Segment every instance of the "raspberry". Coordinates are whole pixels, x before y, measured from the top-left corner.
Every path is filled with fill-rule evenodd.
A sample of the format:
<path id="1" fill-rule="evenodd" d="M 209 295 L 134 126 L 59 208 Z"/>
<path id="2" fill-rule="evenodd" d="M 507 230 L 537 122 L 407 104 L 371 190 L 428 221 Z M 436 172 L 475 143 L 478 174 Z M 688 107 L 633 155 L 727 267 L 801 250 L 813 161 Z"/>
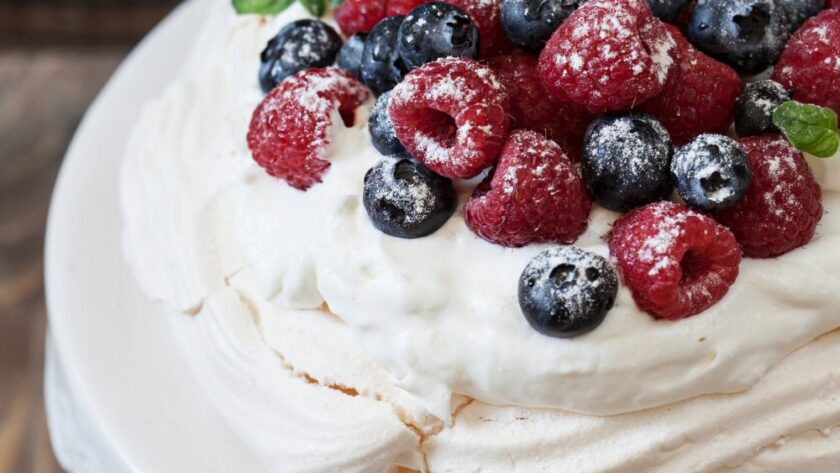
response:
<path id="1" fill-rule="evenodd" d="M 730 228 L 741 245 L 746 256 L 757 258 L 767 258 L 781 255 L 805 244 L 813 237 L 817 225 L 823 214 L 820 188 L 802 154 L 794 148 L 780 135 L 767 134 L 740 139 L 740 144 L 747 153 L 752 172 L 752 179 L 744 197 L 732 207 L 713 215 L 717 220 Z"/>
<path id="2" fill-rule="evenodd" d="M 831 108 L 840 115 L 840 10 L 827 10 L 807 21 L 790 39 L 775 68 L 773 78 L 787 89 L 792 90 L 794 98 L 799 101 L 811 103 Z"/>
<path id="3" fill-rule="evenodd" d="M 383 0 L 345 0 L 336 10 L 334 14 L 335 20 L 344 35 L 348 37 L 358 33 L 367 33 L 380 21 L 386 17 L 386 2 Z"/>
<path id="4" fill-rule="evenodd" d="M 828 0 L 826 4 L 826 9 L 835 9 L 840 10 L 840 0 Z"/>
<path id="5" fill-rule="evenodd" d="M 492 164 L 507 132 L 509 121 L 509 100 L 506 91 L 490 69 L 471 59 L 450 57 L 428 63 L 414 70 L 394 89 L 389 105 L 389 113 L 398 139 L 412 155 L 436 173 L 451 178 L 472 178 Z"/>
<path id="6" fill-rule="evenodd" d="M 519 52 L 508 55 L 496 56 L 488 61 L 488 65 L 493 69 L 499 80 L 507 89 L 510 101 L 511 128 L 528 129 L 541 132 L 547 137 L 557 142 L 574 161 L 579 160 L 584 135 L 592 116 L 585 111 L 566 103 L 561 103 L 547 93 L 539 77 L 536 58 Z"/>
<path id="7" fill-rule="evenodd" d="M 530 243 L 547 242 L 566 244 L 574 242 L 586 229 L 592 202 L 575 167 L 559 146 L 535 131 L 519 130 L 512 133 L 504 143 L 497 166 L 477 188 L 465 206 L 465 220 L 468 227 L 485 240 L 509 247 L 520 247 Z"/>
<path id="8" fill-rule="evenodd" d="M 346 125 L 351 126 L 355 109 L 370 97 L 369 91 L 346 71 L 332 67 L 307 69 L 287 78 L 268 94 L 254 111 L 247 136 L 248 145 L 254 159 L 269 175 L 284 179 L 293 187 L 304 190 L 321 181 L 321 176 L 331 164 L 326 159 L 327 149 L 331 141 L 330 129 L 334 122 L 334 112 L 338 112 Z"/>
<path id="9" fill-rule="evenodd" d="M 670 74 L 663 90 L 659 95 L 645 102 L 641 109 L 657 118 L 668 131 L 675 145 L 679 146 L 704 133 L 725 133 L 732 123 L 736 100 L 742 89 L 742 83 L 737 73 L 730 67 L 712 59 L 696 49 L 686 40 L 675 26 L 666 25 L 677 45 L 675 52 L 676 65 Z"/>
<path id="10" fill-rule="evenodd" d="M 628 110 L 661 92 L 674 63 L 672 56 L 677 45 L 662 22 L 655 18 L 645 0 L 590 0 L 572 14 L 555 32 L 540 55 L 539 70 L 547 89 L 563 102 L 571 102 L 584 107 L 595 114 Z"/>
<path id="11" fill-rule="evenodd" d="M 502 28 L 501 21 L 501 0 L 445 0 L 450 3 L 460 8 L 470 16 L 478 28 L 480 33 L 480 57 L 486 57 L 510 51 L 513 47 Z"/>
<path id="12" fill-rule="evenodd" d="M 405 16 L 415 8 L 425 3 L 427 3 L 432 0 L 387 0 L 386 16 L 393 16 L 398 15 Z"/>
<path id="13" fill-rule="evenodd" d="M 629 287 L 638 306 L 659 319 L 679 319 L 700 313 L 716 303 L 726 294 L 738 275 L 742 252 L 732 232 L 710 218 L 695 212 L 683 205 L 665 201 L 660 201 L 632 211 L 616 220 L 609 238 L 610 253 L 620 268 L 624 282 Z"/>

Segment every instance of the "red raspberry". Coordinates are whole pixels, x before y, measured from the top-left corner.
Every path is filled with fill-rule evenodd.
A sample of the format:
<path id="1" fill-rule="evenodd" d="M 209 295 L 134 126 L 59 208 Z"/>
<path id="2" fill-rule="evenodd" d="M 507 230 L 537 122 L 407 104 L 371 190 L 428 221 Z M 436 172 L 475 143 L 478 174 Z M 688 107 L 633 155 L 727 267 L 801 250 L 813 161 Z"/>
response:
<path id="1" fill-rule="evenodd" d="M 805 244 L 810 241 L 823 214 L 821 199 L 821 190 L 802 154 L 791 146 L 782 136 L 769 134 L 741 139 L 740 144 L 747 153 L 752 173 L 751 181 L 745 196 L 732 207 L 714 215 L 717 220 L 730 228 L 741 245 L 746 256 L 757 258 L 767 258 L 781 255 Z"/>
<path id="2" fill-rule="evenodd" d="M 432 1 L 433 0 L 387 0 L 387 12 L 386 16 L 402 15 L 405 16 L 415 8 L 425 3 Z"/>
<path id="3" fill-rule="evenodd" d="M 840 114 L 840 10 L 826 10 L 809 20 L 791 37 L 774 70 L 773 78 L 788 89 L 793 91 L 793 95 L 796 100 L 828 107 Z"/>
<path id="4" fill-rule="evenodd" d="M 742 252 L 732 233 L 709 217 L 699 214 L 680 204 L 662 201 L 632 210 L 616 221 L 609 237 L 609 248 L 621 271 L 624 282 L 629 287 L 638 306 L 659 319 L 679 319 L 700 313 L 718 302 L 727 292 L 738 276 Z"/>
<path id="5" fill-rule="evenodd" d="M 520 247 L 530 243 L 547 242 L 566 244 L 573 243 L 586 229 L 592 202 L 575 167 L 559 146 L 535 131 L 519 130 L 512 133 L 504 143 L 496 168 L 477 188 L 465 206 L 465 220 L 468 227 L 485 240 L 509 247 Z"/>
<path id="6" fill-rule="evenodd" d="M 570 104 L 560 102 L 547 93 L 539 77 L 536 59 L 529 55 L 517 52 L 509 55 L 497 56 L 489 60 L 488 64 L 495 72 L 499 80 L 507 89 L 510 100 L 511 127 L 539 131 L 562 146 L 568 155 L 576 161 L 579 159 L 586 129 L 592 118 L 590 114 Z"/>
<path id="7" fill-rule="evenodd" d="M 412 155 L 436 173 L 451 178 L 472 178 L 492 164 L 506 135 L 509 123 L 509 100 L 506 91 L 490 69 L 471 59 L 450 57 L 428 63 L 414 70 L 405 77 L 404 81 L 395 87 L 389 103 L 389 113 L 398 139 Z"/>
<path id="8" fill-rule="evenodd" d="M 835 9 L 840 10 L 840 0 L 829 0 L 826 4 L 826 9 Z"/>
<path id="9" fill-rule="evenodd" d="M 336 22 L 343 33 L 348 37 L 358 33 L 367 33 L 380 21 L 386 17 L 386 0 L 346 0 L 335 10 L 334 17 Z"/>
<path id="10" fill-rule="evenodd" d="M 501 0 L 445 0 L 446 2 L 454 5 L 465 11 L 475 23 L 480 33 L 480 53 L 481 57 L 488 57 L 512 50 L 513 46 L 508 39 L 501 25 Z"/>
<path id="11" fill-rule="evenodd" d="M 629 110 L 661 92 L 674 63 L 673 55 L 676 45 L 662 22 L 655 18 L 645 0 L 590 0 L 569 17 L 555 32 L 540 55 L 539 70 L 547 89 L 563 102 L 571 102 L 584 107 L 594 114 Z"/>
<path id="12" fill-rule="evenodd" d="M 331 164 L 326 160 L 328 147 L 331 141 L 330 129 L 334 121 L 334 114 L 337 110 L 345 124 L 352 125 L 355 109 L 370 97 L 369 91 L 346 71 L 332 67 L 307 69 L 287 78 L 268 94 L 254 111 L 247 136 L 248 145 L 254 159 L 269 175 L 284 179 L 293 187 L 304 190 L 321 181 L 321 176 Z"/>
<path id="13" fill-rule="evenodd" d="M 668 131 L 675 145 L 679 146 L 704 133 L 725 133 L 732 124 L 735 103 L 743 88 L 739 75 L 730 67 L 712 59 L 694 48 L 674 26 L 668 25 L 669 30 L 677 45 L 675 57 L 677 61 L 676 66 L 669 75 L 668 80 L 662 92 L 644 103 L 641 109 L 658 119 Z"/>

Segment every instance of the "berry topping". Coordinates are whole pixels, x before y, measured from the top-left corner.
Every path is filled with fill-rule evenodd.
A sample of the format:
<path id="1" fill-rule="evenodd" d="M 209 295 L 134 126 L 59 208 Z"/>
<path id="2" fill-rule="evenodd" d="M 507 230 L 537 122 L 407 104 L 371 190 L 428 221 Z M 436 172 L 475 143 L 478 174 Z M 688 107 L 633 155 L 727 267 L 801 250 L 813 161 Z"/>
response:
<path id="1" fill-rule="evenodd" d="M 751 136 L 778 131 L 772 122 L 773 112 L 783 103 L 791 99 L 790 94 L 780 83 L 770 80 L 761 81 L 747 84 L 743 92 L 736 101 L 735 116 L 735 129 L 739 137 Z"/>
<path id="2" fill-rule="evenodd" d="M 789 33 L 786 13 L 777 4 L 775 0 L 698 0 L 690 18 L 687 35 L 693 44 L 711 56 L 727 63 L 743 74 L 754 74 L 762 71 L 775 62 L 784 45 Z"/>
<path id="3" fill-rule="evenodd" d="M 702 133 L 725 133 L 731 125 L 736 100 L 742 88 L 742 83 L 737 73 L 728 66 L 712 59 L 694 48 L 683 36 L 675 26 L 666 26 L 677 45 L 675 56 L 676 64 L 669 76 L 663 91 L 657 96 L 644 103 L 641 108 L 645 112 L 657 118 L 669 132 L 672 139 L 677 146 L 683 144 Z"/>
<path id="4" fill-rule="evenodd" d="M 336 62 L 336 66 L 349 72 L 358 79 L 361 79 L 361 68 L 362 56 L 367 35 L 364 33 L 359 33 L 350 37 L 342 46 L 338 54 Z"/>
<path id="5" fill-rule="evenodd" d="M 826 9 L 833 9 L 840 10 L 840 0 L 828 0 L 826 3 Z"/>
<path id="6" fill-rule="evenodd" d="M 404 16 L 409 14 L 412 10 L 425 3 L 429 3 L 429 0 L 387 0 L 387 10 L 387 16 L 400 15 Z"/>
<path id="7" fill-rule="evenodd" d="M 724 135 L 704 134 L 678 149 L 673 158 L 671 166 L 671 174 L 679 194 L 689 206 L 702 211 L 721 210 L 732 206 L 743 197 L 749 185 L 751 173 L 746 154 L 740 147 L 736 141 Z"/>
<path id="8" fill-rule="evenodd" d="M 321 177 L 330 165 L 326 159 L 331 137 L 330 129 L 334 123 L 336 112 L 341 115 L 341 120 L 349 126 L 353 123 L 355 109 L 370 97 L 368 90 L 347 72 L 337 68 L 331 67 L 321 69 L 315 68 L 304 70 L 283 81 L 267 95 L 254 111 L 247 136 L 247 143 L 254 159 L 269 175 L 284 179 L 293 187 L 304 190 L 321 181 Z"/>
<path id="9" fill-rule="evenodd" d="M 506 91 L 490 69 L 473 60 L 465 58 L 445 58 L 425 65 L 411 72 L 394 90 L 389 105 L 389 113 L 399 140 L 411 154 L 435 172 L 447 177 L 458 178 L 472 178 L 492 164 L 506 135 L 509 122 L 509 100 Z"/>
<path id="10" fill-rule="evenodd" d="M 583 178 L 589 191 L 598 203 L 611 210 L 626 211 L 641 205 L 663 199 L 671 192 L 670 166 L 673 149 L 668 133 L 660 123 L 647 115 L 601 116 L 589 126 L 585 137 L 581 163 Z"/>
<path id="11" fill-rule="evenodd" d="M 660 319 L 681 319 L 704 311 L 723 298 L 738 276 L 741 251 L 735 238 L 730 231 L 710 218 L 695 212 L 680 204 L 662 201 L 632 211 L 617 220 L 609 237 L 610 253 L 617 263 L 624 282 L 630 289 L 638 307 Z"/>
<path id="12" fill-rule="evenodd" d="M 747 152 L 752 174 L 751 182 L 745 196 L 733 207 L 715 214 L 717 220 L 729 227 L 741 245 L 746 257 L 765 258 L 778 256 L 806 244 L 813 237 L 817 225 L 823 214 L 820 188 L 802 154 L 795 149 L 781 136 L 769 134 L 741 139 L 741 147 Z"/>
<path id="13" fill-rule="evenodd" d="M 828 107 L 840 114 L 840 10 L 827 10 L 805 23 L 792 37 L 776 65 L 773 78 L 786 88 L 791 90 L 796 100 Z"/>
<path id="14" fill-rule="evenodd" d="M 397 44 L 399 54 L 409 70 L 443 57 L 462 57 L 477 58 L 479 53 L 479 31 L 472 19 L 461 9 L 451 4 L 436 2 L 424 4 L 411 11 L 406 17 L 399 29 Z"/>
<path id="15" fill-rule="evenodd" d="M 324 67 L 332 65 L 342 45 L 341 37 L 328 25 L 320 21 L 311 19 L 302 19 L 289 24 L 282 28 L 275 37 L 270 40 L 261 54 L 261 62 L 259 72 L 259 79 L 262 90 L 266 93 L 270 92 L 275 86 L 288 77 L 302 70 L 313 67 Z"/>
<path id="16" fill-rule="evenodd" d="M 375 148 L 384 155 L 392 155 L 406 152 L 403 146 L 396 137 L 393 124 L 388 113 L 388 106 L 392 91 L 388 91 L 380 96 L 375 103 L 370 113 L 369 126 L 369 130 L 372 142 Z"/>
<path id="17" fill-rule="evenodd" d="M 468 227 L 485 240 L 509 247 L 518 247 L 537 242 L 572 243 L 585 231 L 592 203 L 573 164 L 557 144 L 532 131 L 519 130 L 512 133 L 503 145 L 497 166 L 477 188 L 465 207 L 465 220 Z"/>
<path id="18" fill-rule="evenodd" d="M 505 87 L 510 98 L 511 129 L 528 129 L 540 132 L 562 146 L 566 152 L 574 161 L 578 161 L 586 129 L 592 118 L 589 113 L 569 104 L 560 102 L 545 91 L 537 70 L 537 60 L 532 56 L 522 53 L 514 53 L 510 55 L 497 56 L 489 60 L 488 64 L 496 74 L 499 80 Z"/>
<path id="19" fill-rule="evenodd" d="M 394 156 L 385 158 L 366 173 L 364 180 L 363 203 L 374 226 L 385 234 L 401 238 L 418 238 L 431 234 L 444 225 L 454 212 L 457 202 L 454 186 L 450 180 L 435 174 L 417 162 L 407 157 Z"/>
<path id="20" fill-rule="evenodd" d="M 826 4 L 826 0 L 776 0 L 780 7 L 784 10 L 788 20 L 789 31 L 794 32 L 806 21 L 820 12 Z"/>
<path id="21" fill-rule="evenodd" d="M 672 23 L 678 19 L 692 0 L 647 0 L 654 15 L 665 22 Z"/>
<path id="22" fill-rule="evenodd" d="M 503 0 L 501 8 L 501 24 L 508 38 L 516 45 L 528 51 L 536 53 L 542 50 L 548 40 L 554 32 L 585 0 Z"/>
<path id="23" fill-rule="evenodd" d="M 561 101 L 575 103 L 595 114 L 629 110 L 661 92 L 674 63 L 672 56 L 676 45 L 663 24 L 653 16 L 645 0 L 589 0 L 571 15 L 554 33 L 539 57 L 539 70 L 547 89 Z"/>
<path id="24" fill-rule="evenodd" d="M 334 13 L 335 20 L 341 30 L 347 37 L 358 33 L 366 33 L 372 30 L 376 24 L 386 17 L 386 2 L 382 0 L 344 0 Z"/>
<path id="25" fill-rule="evenodd" d="M 602 323 L 607 313 L 613 306 L 618 290 L 618 279 L 614 269 L 605 258 L 577 247 L 565 246 L 546 250 L 538 254 L 528 263 L 519 280 L 519 304 L 525 318 L 534 329 L 545 335 L 564 338 L 575 337 L 595 329 Z"/>
<path id="26" fill-rule="evenodd" d="M 377 96 L 391 89 L 402 80 L 407 71 L 397 51 L 396 46 L 398 31 L 403 18 L 399 16 L 392 16 L 383 20 L 373 28 L 366 38 L 361 63 L 361 77 L 364 82 Z"/>
<path id="27" fill-rule="evenodd" d="M 501 8 L 502 0 L 447 0 L 447 2 L 457 6 L 467 13 L 473 21 L 480 33 L 479 52 L 481 57 L 488 57 L 510 51 L 514 47 L 505 34 L 501 22 Z"/>

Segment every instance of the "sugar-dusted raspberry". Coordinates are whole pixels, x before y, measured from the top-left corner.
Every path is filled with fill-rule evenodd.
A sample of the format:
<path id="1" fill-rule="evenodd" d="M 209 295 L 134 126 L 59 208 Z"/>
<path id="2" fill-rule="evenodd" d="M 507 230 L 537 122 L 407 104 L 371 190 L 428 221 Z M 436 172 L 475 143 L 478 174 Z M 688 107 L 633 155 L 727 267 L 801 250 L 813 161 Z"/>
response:
<path id="1" fill-rule="evenodd" d="M 746 256 L 757 258 L 767 258 L 781 255 L 805 244 L 814 236 L 817 225 L 823 214 L 820 186 L 815 180 L 809 166 L 800 152 L 795 149 L 781 135 L 767 134 L 740 139 L 740 144 L 747 154 L 752 173 L 752 179 L 744 197 L 731 208 L 714 214 L 716 219 L 730 228 L 741 245 Z"/>
<path id="2" fill-rule="evenodd" d="M 472 178 L 492 164 L 506 135 L 509 123 L 509 99 L 504 87 L 496 78 L 492 70 L 471 59 L 450 57 L 428 63 L 414 70 L 394 89 L 389 106 L 389 113 L 398 139 L 412 155 L 438 174 L 452 178 Z"/>
<path id="3" fill-rule="evenodd" d="M 791 90 L 796 100 L 828 107 L 840 114 L 840 10 L 829 9 L 807 21 L 790 39 L 775 68 L 773 78 L 787 89 Z"/>
<path id="4" fill-rule="evenodd" d="M 331 139 L 330 131 L 337 110 L 346 126 L 352 124 L 355 109 L 370 97 L 370 92 L 346 71 L 333 67 L 307 69 L 289 77 L 268 94 L 254 111 L 247 136 L 248 145 L 254 159 L 269 175 L 284 179 L 293 187 L 304 190 L 321 181 L 321 176 L 331 164 L 326 159 Z"/>
<path id="5" fill-rule="evenodd" d="M 589 0 L 569 17 L 554 33 L 541 54 L 539 62 L 540 74 L 548 90 L 562 101 L 575 103 L 596 114 L 629 110 L 661 92 L 675 61 L 672 57 L 676 44 L 662 22 L 654 17 L 646 0 Z"/>
<path id="6" fill-rule="evenodd" d="M 433 0 L 387 0 L 386 9 L 386 16 L 391 16 L 398 15 L 405 16 L 415 8 L 425 3 L 428 3 Z"/>
<path id="7" fill-rule="evenodd" d="M 697 314 L 707 309 L 723 298 L 738 276 L 741 257 L 741 250 L 732 232 L 708 217 L 695 212 L 683 205 L 665 201 L 661 201 L 634 210 L 619 218 L 615 223 L 609 237 L 610 252 L 620 268 L 624 282 L 629 287 L 638 306 L 657 318 L 674 320 Z"/>
<path id="8" fill-rule="evenodd" d="M 735 105 L 742 88 L 742 83 L 737 73 L 730 67 L 707 56 L 693 47 L 675 26 L 666 25 L 676 44 L 675 53 L 676 65 L 670 74 L 662 92 L 642 105 L 642 110 L 656 117 L 668 131 L 675 145 L 679 146 L 704 133 L 725 133 L 732 124 Z"/>
<path id="9" fill-rule="evenodd" d="M 545 90 L 538 73 L 536 58 L 524 53 L 515 52 L 509 55 L 496 56 L 488 61 L 488 65 L 493 69 L 499 80 L 507 89 L 510 100 L 511 129 L 528 129 L 540 132 L 560 144 L 573 160 L 579 160 L 584 135 L 592 117 L 588 112 L 570 104 L 558 101 Z"/>
<path id="10" fill-rule="evenodd" d="M 501 8 L 502 0 L 446 0 L 446 2 L 457 6 L 466 12 L 473 20 L 478 28 L 480 33 L 480 57 L 488 57 L 509 51 L 514 47 L 507 37 L 501 25 Z"/>
<path id="11" fill-rule="evenodd" d="M 335 20 L 342 32 L 348 37 L 358 33 L 367 33 L 380 21 L 386 17 L 386 2 L 383 0 L 345 0 L 336 10 L 334 14 Z"/>
<path id="12" fill-rule="evenodd" d="M 840 10 L 840 0 L 828 0 L 826 3 L 826 9 L 833 9 Z"/>
<path id="13" fill-rule="evenodd" d="M 465 206 L 465 220 L 468 227 L 485 240 L 509 247 L 518 247 L 537 242 L 546 242 L 566 244 L 574 242 L 586 229 L 592 202 L 575 167 L 559 146 L 538 133 L 530 130 L 517 130 L 512 133 L 504 143 L 496 168 L 477 188 Z"/>

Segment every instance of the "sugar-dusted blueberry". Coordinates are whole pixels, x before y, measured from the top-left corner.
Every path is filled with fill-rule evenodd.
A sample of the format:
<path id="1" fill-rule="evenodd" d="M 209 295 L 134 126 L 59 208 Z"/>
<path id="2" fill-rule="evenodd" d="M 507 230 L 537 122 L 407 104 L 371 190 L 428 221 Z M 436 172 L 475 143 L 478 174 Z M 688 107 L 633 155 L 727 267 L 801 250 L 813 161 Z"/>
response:
<path id="1" fill-rule="evenodd" d="M 618 280 L 615 270 L 606 259 L 598 255 L 573 246 L 562 246 L 546 250 L 533 257 L 520 276 L 518 295 L 520 307 L 526 319 L 534 329 L 543 334 L 555 337 L 568 338 L 577 336 L 593 330 L 602 323 L 607 313 L 613 306 L 618 290 Z"/>
<path id="2" fill-rule="evenodd" d="M 678 149 L 674 155 L 671 166 L 672 178 L 679 194 L 690 207 L 703 211 L 712 211 L 721 210 L 731 207 L 743 197 L 749 186 L 751 178 L 751 172 L 747 156 L 736 141 L 724 135 L 712 134 L 703 134 Z"/>
<path id="3" fill-rule="evenodd" d="M 597 202 L 608 209 L 622 212 L 666 197 L 672 189 L 670 175 L 670 164 L 673 151 L 672 143 L 668 133 L 658 121 L 648 115 L 636 114 L 635 115 L 603 116 L 592 122 L 586 132 L 581 164 L 583 177 L 589 191 Z"/>
<path id="4" fill-rule="evenodd" d="M 281 81 L 299 71 L 313 67 L 325 67 L 333 64 L 342 45 L 341 38 L 334 29 L 322 21 L 311 19 L 303 19 L 291 23 L 282 28 L 275 37 L 270 40 L 260 56 L 261 60 L 259 72 L 259 79 L 262 90 L 266 93 L 270 91 Z"/>
<path id="5" fill-rule="evenodd" d="M 337 57 L 336 64 L 339 68 L 343 69 L 353 74 L 356 78 L 361 79 L 361 68 L 362 56 L 367 35 L 366 33 L 358 33 L 348 38 L 340 49 Z"/>
<path id="6" fill-rule="evenodd" d="M 789 31 L 794 32 L 810 18 L 816 15 L 822 11 L 826 2 L 825 0 L 775 0 L 785 12 L 787 17 Z"/>
<path id="7" fill-rule="evenodd" d="M 362 80 L 377 96 L 391 89 L 402 80 L 407 70 L 398 52 L 397 45 L 397 38 L 400 25 L 403 21 L 403 16 L 391 16 L 379 22 L 367 36 L 362 56 L 361 69 Z"/>
<path id="8" fill-rule="evenodd" d="M 647 0 L 647 2 L 650 6 L 653 13 L 663 21 L 670 23 L 676 21 L 683 10 L 692 0 Z"/>
<path id="9" fill-rule="evenodd" d="M 409 70 L 438 59 L 451 56 L 477 58 L 479 53 L 479 30 L 471 18 L 461 9 L 448 3 L 432 2 L 417 7 L 408 14 L 400 27 L 397 43 L 400 56 Z"/>
<path id="10" fill-rule="evenodd" d="M 421 164 L 405 155 L 385 158 L 367 172 L 364 181 L 363 203 L 374 226 L 384 233 L 401 238 L 418 238 L 431 234 L 444 225 L 454 212 L 457 200 L 453 184 L 450 180 L 435 174 Z"/>
<path id="11" fill-rule="evenodd" d="M 783 103 L 791 99 L 791 93 L 780 84 L 772 80 L 763 80 L 747 84 L 744 90 L 736 101 L 736 105 L 734 114 L 736 134 L 740 137 L 751 136 L 778 131 L 772 121 L 773 112 Z"/>
<path id="12" fill-rule="evenodd" d="M 503 0 L 501 8 L 501 23 L 506 35 L 515 45 L 532 52 L 540 51 L 560 24 L 587 0 Z"/>
<path id="13" fill-rule="evenodd" d="M 764 70 L 775 62 L 782 50 L 789 36 L 788 19 L 785 11 L 773 0 L 698 0 L 692 12 L 688 27 L 688 37 L 695 46 L 713 57 L 727 63 L 742 74 L 755 74 Z"/>
<path id="14" fill-rule="evenodd" d="M 369 121 L 369 130 L 372 142 L 375 148 L 384 155 L 392 155 L 407 152 L 396 136 L 393 123 L 388 113 L 388 105 L 392 91 L 388 91 L 380 96 L 376 101 L 371 111 Z"/>

